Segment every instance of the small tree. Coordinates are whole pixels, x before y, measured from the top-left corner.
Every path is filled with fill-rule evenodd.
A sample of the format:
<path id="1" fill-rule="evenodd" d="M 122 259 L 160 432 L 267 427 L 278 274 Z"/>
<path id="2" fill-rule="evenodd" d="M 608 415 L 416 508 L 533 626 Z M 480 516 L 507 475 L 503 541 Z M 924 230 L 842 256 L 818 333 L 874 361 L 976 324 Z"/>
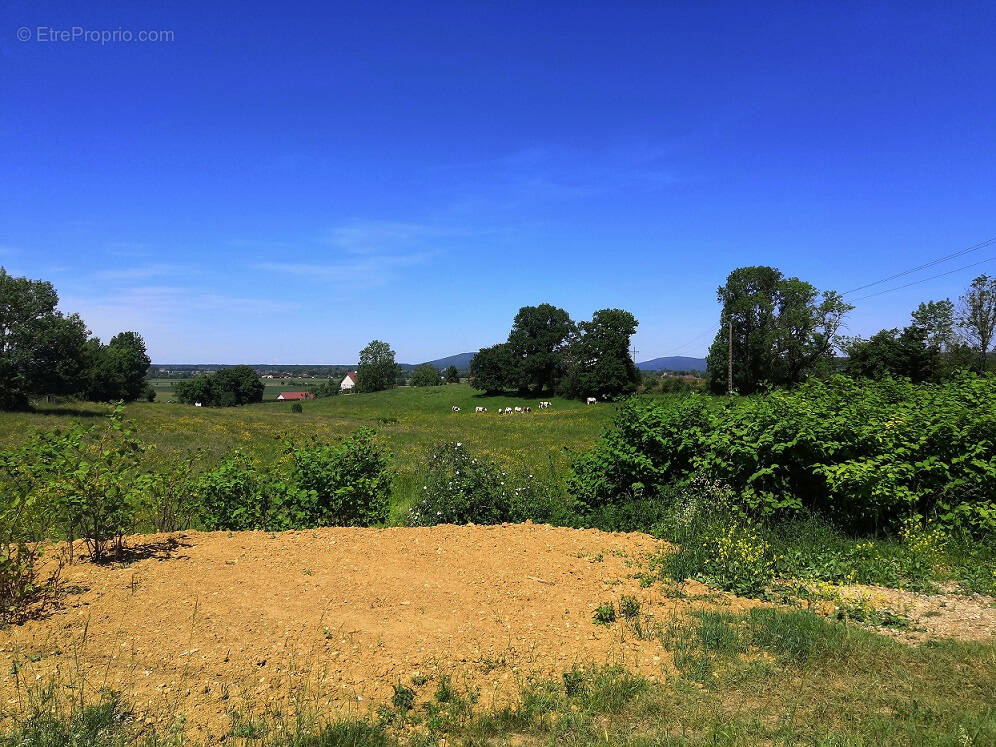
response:
<path id="1" fill-rule="evenodd" d="M 374 392 L 394 387 L 399 368 L 395 361 L 395 353 L 385 341 L 373 340 L 360 352 L 356 388 L 360 392 Z"/>
<path id="2" fill-rule="evenodd" d="M 460 379 L 458 370 L 457 370 L 456 366 L 451 364 L 447 369 L 445 375 L 446 383 L 459 383 Z"/>
<path id="3" fill-rule="evenodd" d="M 969 343 L 976 350 L 978 371 L 985 371 L 987 367 L 987 358 L 996 328 L 996 278 L 983 274 L 974 279 L 966 293 L 961 297 L 957 320 L 958 325 Z"/>
<path id="4" fill-rule="evenodd" d="M 442 378 L 438 369 L 427 362 L 416 367 L 412 373 L 409 383 L 412 387 L 437 386 L 442 385 Z"/>

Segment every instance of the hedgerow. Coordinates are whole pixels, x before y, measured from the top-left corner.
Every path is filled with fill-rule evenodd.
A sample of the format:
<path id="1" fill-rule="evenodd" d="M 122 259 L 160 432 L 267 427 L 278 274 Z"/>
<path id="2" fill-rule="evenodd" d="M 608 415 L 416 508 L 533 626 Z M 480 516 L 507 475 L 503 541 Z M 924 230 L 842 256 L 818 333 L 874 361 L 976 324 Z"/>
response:
<path id="1" fill-rule="evenodd" d="M 589 511 L 635 499 L 665 498 L 667 490 L 700 474 L 722 480 L 732 488 L 742 508 L 754 516 L 782 516 L 808 512 L 825 515 L 841 525 L 859 531 L 893 528 L 910 515 L 927 516 L 946 525 L 986 535 L 996 530 L 996 379 L 965 373 L 946 383 L 914 385 L 907 381 L 858 382 L 838 375 L 827 380 L 812 380 L 794 390 L 781 390 L 732 401 L 719 408 L 709 408 L 706 398 L 693 395 L 672 402 L 633 397 L 620 408 L 613 427 L 595 448 L 575 459 L 568 489 Z"/>

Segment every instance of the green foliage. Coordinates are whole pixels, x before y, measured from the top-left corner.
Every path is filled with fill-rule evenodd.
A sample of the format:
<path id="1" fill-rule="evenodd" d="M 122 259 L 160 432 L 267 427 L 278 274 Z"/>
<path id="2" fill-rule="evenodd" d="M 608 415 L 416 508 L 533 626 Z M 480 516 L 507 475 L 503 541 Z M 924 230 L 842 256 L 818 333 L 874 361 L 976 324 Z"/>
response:
<path id="1" fill-rule="evenodd" d="M 0 410 L 27 410 L 32 397 L 55 394 L 61 395 L 75 393 L 79 387 L 79 379 L 84 369 L 84 352 L 88 331 L 78 315 L 65 316 L 57 310 L 58 296 L 51 283 L 11 276 L 0 266 Z"/>
<path id="2" fill-rule="evenodd" d="M 458 370 L 456 366 L 451 364 L 446 370 L 445 375 L 445 380 L 447 384 L 460 382 L 460 378 Z"/>
<path id="3" fill-rule="evenodd" d="M 104 559 L 110 542 L 115 539 L 119 550 L 124 535 L 133 530 L 135 523 L 130 496 L 138 471 L 138 456 L 143 447 L 123 418 L 123 408 L 119 405 L 111 412 L 107 428 L 74 426 L 55 440 L 53 457 L 45 489 L 58 519 L 70 541 L 78 534 L 84 539 L 91 557 L 96 563 Z"/>
<path id="4" fill-rule="evenodd" d="M 196 481 L 193 475 L 193 459 L 174 458 L 161 460 L 152 471 L 141 473 L 135 480 L 131 492 L 131 501 L 140 521 L 157 532 L 166 533 L 187 530 L 192 526 L 199 513 L 199 506 L 196 496 Z"/>
<path id="5" fill-rule="evenodd" d="M 140 335 L 134 332 L 123 332 L 113 336 L 107 345 L 101 345 L 97 339 L 91 340 L 87 347 L 87 366 L 84 395 L 87 400 L 104 402 L 113 401 L 135 401 L 145 394 L 147 389 L 145 379 L 150 363 L 144 341 Z"/>
<path id="6" fill-rule="evenodd" d="M 957 317 L 957 324 L 976 353 L 975 364 L 977 371 L 984 372 L 987 368 L 987 358 L 996 329 L 996 278 L 984 274 L 975 278 L 965 294 L 961 297 Z"/>
<path id="7" fill-rule="evenodd" d="M 503 343 L 482 349 L 472 358 L 470 368 L 470 377 L 471 385 L 476 389 L 491 394 L 496 394 L 517 387 L 513 373 L 515 369 L 516 363 L 511 350 L 507 344 Z"/>
<path id="8" fill-rule="evenodd" d="M 283 528 L 283 498 L 287 497 L 288 486 L 277 482 L 276 476 L 262 467 L 258 460 L 243 452 L 237 450 L 212 469 L 201 473 L 195 484 L 194 490 L 200 509 L 204 526 L 209 529 L 246 530 Z M 301 499 L 293 503 L 307 502 L 307 496 L 296 496 Z"/>
<path id="9" fill-rule="evenodd" d="M 635 333 L 638 322 L 630 312 L 618 309 L 603 309 L 595 312 L 591 320 L 577 325 L 577 333 L 571 336 L 563 356 L 565 373 L 560 384 L 560 392 L 565 396 L 577 398 L 592 396 L 605 399 L 634 392 L 640 380 L 640 375 L 629 353 L 630 338 Z"/>
<path id="10" fill-rule="evenodd" d="M 596 624 L 608 625 L 616 621 L 616 609 L 611 601 L 602 604 L 597 607 L 593 616 L 593 619 Z"/>
<path id="11" fill-rule="evenodd" d="M 512 360 L 516 362 L 516 367 L 510 373 L 511 387 L 522 393 L 529 392 L 537 396 L 545 390 L 553 391 L 557 386 L 563 371 L 562 351 L 570 335 L 574 332 L 575 326 L 568 313 L 562 309 L 545 303 L 537 306 L 525 306 L 519 309 L 514 319 L 507 343 Z"/>
<path id="12" fill-rule="evenodd" d="M 439 444 L 430 454 L 423 477 L 422 494 L 409 511 L 407 522 L 413 526 L 427 526 L 439 524 L 491 524 L 529 520 L 540 522 L 550 521 L 558 511 L 557 496 L 550 488 L 532 475 L 516 478 L 487 458 L 475 456 L 460 443 Z"/>
<path id="13" fill-rule="evenodd" d="M 443 384 L 443 379 L 439 370 L 430 364 L 424 363 L 415 368 L 409 380 L 409 385 L 414 387 L 425 386 L 439 386 Z"/>
<path id="14" fill-rule="evenodd" d="M 717 293 L 722 309 L 720 327 L 707 357 L 708 372 L 712 391 L 719 393 L 727 390 L 728 343 L 729 325 L 733 326 L 733 388 L 742 394 L 753 394 L 768 385 L 790 386 L 800 382 L 832 358 L 837 334 L 843 317 L 852 307 L 843 302 L 839 294 L 831 291 L 821 294 L 813 286 L 797 278 L 787 278 L 775 267 L 755 266 L 735 269 Z"/>
<path id="15" fill-rule="evenodd" d="M 294 402 L 291 406 L 291 413 L 303 413 L 303 407 L 300 402 Z"/>
<path id="16" fill-rule="evenodd" d="M 388 389 L 395 386 L 400 370 L 395 361 L 395 353 L 385 341 L 373 340 L 364 349 L 360 351 L 357 372 L 356 391 L 361 392 L 373 392 Z"/>
<path id="17" fill-rule="evenodd" d="M 309 501 L 308 513 L 303 520 L 303 526 L 369 526 L 386 522 L 389 508 L 391 476 L 387 464 L 387 459 L 372 430 L 362 429 L 340 442 L 324 442 L 314 439 L 307 444 L 288 444 L 288 453 L 293 463 L 293 479 L 298 486 L 314 497 L 313 503 Z"/>
<path id="18" fill-rule="evenodd" d="M 253 367 L 241 365 L 222 369 L 213 374 L 203 374 L 190 379 L 177 381 L 174 385 L 174 394 L 179 401 L 189 404 L 200 403 L 206 406 L 236 406 L 262 401 L 265 387 Z"/>
<path id="19" fill-rule="evenodd" d="M 967 516 L 962 504 L 978 506 L 972 516 L 989 517 L 996 489 L 996 390 L 993 379 L 964 374 L 940 385 L 915 385 L 903 381 L 856 382 L 841 376 L 808 382 L 797 389 L 741 399 L 711 410 L 702 398 L 693 396 L 667 402 L 636 398 L 619 409 L 614 427 L 594 449 L 576 458 L 568 487 L 582 505 L 592 508 L 637 497 L 652 498 L 702 472 L 725 481 L 736 492 L 741 508 L 755 515 L 788 515 L 805 509 L 828 516 L 848 527 L 860 530 L 893 527 L 911 513 L 935 517 L 952 527 Z"/>

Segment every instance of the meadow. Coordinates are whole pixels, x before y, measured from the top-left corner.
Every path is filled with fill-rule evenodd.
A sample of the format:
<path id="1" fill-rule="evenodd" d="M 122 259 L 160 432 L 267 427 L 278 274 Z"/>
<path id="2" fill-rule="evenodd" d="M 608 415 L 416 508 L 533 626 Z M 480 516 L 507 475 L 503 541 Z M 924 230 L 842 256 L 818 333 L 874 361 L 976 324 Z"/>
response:
<path id="1" fill-rule="evenodd" d="M 427 454 L 439 442 L 458 442 L 515 470 L 526 470 L 560 483 L 572 455 L 591 448 L 611 421 L 616 405 L 607 402 L 592 406 L 573 400 L 553 398 L 551 409 L 537 410 L 537 401 L 508 396 L 484 396 L 466 384 L 418 388 L 403 387 L 369 394 L 351 394 L 302 402 L 303 413 L 292 412 L 292 403 L 271 401 L 234 408 L 198 408 L 182 404 L 135 402 L 124 407 L 140 438 L 155 447 L 149 458 L 175 454 L 197 454 L 197 467 L 211 467 L 237 447 L 260 456 L 266 462 L 277 458 L 283 451 L 282 440 L 287 437 L 328 439 L 345 436 L 362 427 L 375 428 L 392 461 L 392 519 L 399 522 L 418 492 Z M 111 407 L 94 403 L 40 404 L 34 412 L 0 414 L 0 447 L 18 444 L 32 428 L 47 429 L 59 427 L 74 419 L 99 424 Z M 532 406 L 532 413 L 497 416 L 498 407 Z M 488 413 L 474 413 L 476 406 L 488 407 Z M 452 413 L 453 405 L 462 409 Z"/>

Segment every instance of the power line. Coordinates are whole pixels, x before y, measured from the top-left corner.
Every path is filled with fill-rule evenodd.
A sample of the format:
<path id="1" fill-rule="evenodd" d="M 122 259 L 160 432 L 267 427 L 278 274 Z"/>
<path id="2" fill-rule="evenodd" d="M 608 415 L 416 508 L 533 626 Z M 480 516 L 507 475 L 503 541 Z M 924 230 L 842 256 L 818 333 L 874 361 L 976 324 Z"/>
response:
<path id="1" fill-rule="evenodd" d="M 912 274 L 936 265 L 967 254 L 996 244 L 996 236 L 977 244 L 958 251 L 933 260 L 893 275 L 844 291 L 841 295 L 845 296 L 851 293 L 861 290 Z M 864 298 L 871 297 L 866 295 Z M 934 277 L 940 277 L 940 275 Z"/>
<path id="2" fill-rule="evenodd" d="M 899 286 L 869 294 L 852 300 L 853 301 L 859 301 L 881 295 L 913 286 L 934 279 L 942 277 L 992 261 L 996 259 L 996 257 L 991 257 L 986 259 L 952 270 L 915 281 Z"/>

